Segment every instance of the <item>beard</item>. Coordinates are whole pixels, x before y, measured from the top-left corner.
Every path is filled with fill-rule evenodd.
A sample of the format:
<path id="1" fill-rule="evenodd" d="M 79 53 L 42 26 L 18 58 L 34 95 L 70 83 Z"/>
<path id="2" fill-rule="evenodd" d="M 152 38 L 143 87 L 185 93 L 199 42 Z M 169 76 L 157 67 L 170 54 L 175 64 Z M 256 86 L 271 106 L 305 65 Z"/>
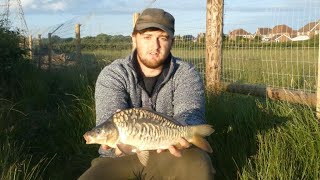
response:
<path id="1" fill-rule="evenodd" d="M 138 61 L 148 68 L 155 69 L 160 68 L 162 65 L 163 67 L 163 65 L 166 60 L 166 58 L 160 60 L 158 59 L 156 60 L 144 58 L 140 56 L 139 55 L 138 53 Z"/>

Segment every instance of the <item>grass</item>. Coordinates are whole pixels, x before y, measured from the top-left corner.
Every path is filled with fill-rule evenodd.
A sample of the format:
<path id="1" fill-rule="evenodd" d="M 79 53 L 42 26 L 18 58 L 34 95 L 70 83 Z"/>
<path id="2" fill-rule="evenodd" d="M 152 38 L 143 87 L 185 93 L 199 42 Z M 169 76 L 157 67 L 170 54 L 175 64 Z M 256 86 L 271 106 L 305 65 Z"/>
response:
<path id="1" fill-rule="evenodd" d="M 278 89 L 283 87 L 287 89 L 302 90 L 308 92 L 315 92 L 316 88 L 317 72 L 317 64 L 319 53 L 319 48 L 310 48 L 294 47 L 288 48 L 278 47 L 254 48 L 256 47 L 244 48 L 227 48 L 227 47 L 222 50 L 222 70 L 221 68 L 222 76 L 222 81 L 227 82 L 234 82 L 252 84 L 268 85 Z M 205 59 L 206 53 L 205 48 L 197 49 L 177 48 L 173 48 L 173 53 L 174 55 L 194 64 L 199 72 L 204 76 L 205 72 Z"/>
<path id="2" fill-rule="evenodd" d="M 97 156 L 98 146 L 85 144 L 82 135 L 94 126 L 95 117 L 94 100 L 94 85 L 98 74 L 106 62 L 99 62 L 92 60 L 92 54 L 85 55 L 85 59 L 74 66 L 53 70 L 49 72 L 40 70 L 29 64 L 25 63 L 15 66 L 15 70 L 5 79 L 1 81 L 0 94 L 0 179 L 77 179 L 90 165 L 91 160 Z M 211 155 L 213 164 L 217 171 L 216 179 L 320 179 L 320 133 L 319 122 L 314 116 L 314 110 L 308 107 L 280 102 L 274 102 L 249 96 L 227 93 L 207 95 L 207 111 L 206 117 L 209 123 L 214 125 L 216 131 L 209 139 L 214 151 Z"/>
<path id="3" fill-rule="evenodd" d="M 1 154 L 0 164 L 1 170 L 0 179 L 22 179 L 26 180 L 41 179 L 43 175 L 51 161 L 54 157 L 50 159 L 45 156 L 37 160 L 34 160 L 32 155 L 28 155 L 24 153 L 26 146 L 22 143 L 17 141 L 17 142 L 8 139 L 8 136 L 6 139 L 2 139 Z"/>
<path id="4" fill-rule="evenodd" d="M 275 87 L 285 87 L 288 89 L 305 90 L 311 92 L 315 92 L 316 88 L 317 67 L 318 53 L 318 49 L 314 48 L 310 49 L 294 48 L 269 48 L 265 49 L 257 48 L 253 48 L 249 49 L 225 49 L 223 52 L 223 65 L 222 69 L 223 75 L 223 79 L 227 81 L 254 84 L 266 84 Z"/>
<path id="5" fill-rule="evenodd" d="M 258 47 L 234 48 L 224 47 L 222 51 L 222 81 L 227 82 L 233 82 L 266 85 L 276 88 L 283 88 L 295 90 L 300 90 L 312 93 L 316 91 L 317 68 L 317 64 L 319 53 L 319 49 L 316 47 L 311 47 L 309 48 L 297 46 L 298 47 L 266 47 L 262 48 Z M 198 47 L 191 47 L 195 44 L 191 41 L 188 43 L 182 44 L 177 41 L 172 50 L 173 55 L 194 64 L 202 76 L 205 77 L 205 56 L 206 58 L 205 44 Z M 103 62 L 110 63 L 110 61 L 121 57 L 125 57 L 132 50 L 121 50 L 109 49 L 107 50 L 100 50 L 84 52 L 87 58 L 94 58 L 102 60 Z"/>
<path id="6" fill-rule="evenodd" d="M 24 170 L 29 172 L 33 169 L 40 172 L 44 170 L 44 164 L 48 167 L 39 179 L 73 179 L 86 169 L 89 164 L 91 159 L 96 156 L 97 150 L 95 146 L 86 146 L 82 137 L 85 131 L 94 126 L 95 116 L 93 93 L 93 88 L 96 76 L 100 69 L 88 69 L 85 64 L 80 64 L 74 67 L 58 69 L 48 72 L 36 69 L 32 65 L 24 64 L 24 70 L 18 69 L 7 82 L 8 88 L 14 91 L 2 91 L 1 95 L 0 122 L 1 126 L 0 133 L 1 137 L 8 137 L 11 141 L 0 141 L 0 147 L 14 146 L 12 144 L 24 144 L 24 146 L 12 149 L 19 151 L 15 154 L 25 158 L 17 161 L 16 156 L 4 155 L 0 157 L 0 159 L 7 158 L 6 162 L 1 169 L 0 176 L 6 175 L 14 164 L 14 162 L 20 162 L 24 165 L 28 165 L 30 168 Z M 53 159 L 50 161 L 44 161 L 43 158 Z M 8 179 L 21 179 L 15 176 Z M 36 167 L 41 165 L 41 169 Z M 32 158 L 32 162 L 28 161 Z"/>
<path id="7" fill-rule="evenodd" d="M 280 110 L 284 108 L 278 106 L 273 107 L 273 110 L 280 115 L 290 117 L 290 119 L 283 125 L 265 133 L 259 133 L 257 137 L 259 149 L 257 153 L 244 169 L 242 175 L 243 179 L 271 179 L 271 177 L 276 177 L 276 179 L 320 179 L 320 174 L 319 170 L 320 166 L 320 153 L 319 155 L 320 147 L 320 140 L 319 142 L 320 134 L 319 121 L 314 116 L 310 109 L 303 107 L 304 111 L 298 111 L 291 105 L 286 105 L 289 107 L 284 111 Z"/>
<path id="8" fill-rule="evenodd" d="M 217 171 L 217 179 L 319 179 L 320 173 L 320 145 L 319 147 L 320 134 L 319 121 L 314 117 L 314 112 L 311 108 L 303 106 L 289 104 L 285 102 L 272 102 L 268 100 L 226 93 L 208 98 L 209 102 L 207 108 L 208 112 L 207 117 L 214 117 L 214 119 L 208 119 L 214 126 L 216 130 L 214 135 L 210 139 L 214 149 L 214 153 L 212 158 Z"/>

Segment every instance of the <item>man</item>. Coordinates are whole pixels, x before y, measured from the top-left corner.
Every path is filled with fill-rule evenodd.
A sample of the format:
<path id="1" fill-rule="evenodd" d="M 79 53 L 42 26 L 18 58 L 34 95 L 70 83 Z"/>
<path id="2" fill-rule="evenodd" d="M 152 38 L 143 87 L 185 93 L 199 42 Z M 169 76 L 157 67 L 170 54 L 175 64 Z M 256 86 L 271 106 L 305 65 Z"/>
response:
<path id="1" fill-rule="evenodd" d="M 135 107 L 147 107 L 159 112 L 169 115 L 184 125 L 205 124 L 204 115 L 205 102 L 204 97 L 204 87 L 200 76 L 192 65 L 173 56 L 170 51 L 174 42 L 174 17 L 163 9 L 150 8 L 143 11 L 136 23 L 132 35 L 132 39 L 133 43 L 136 48 L 132 54 L 126 58 L 116 60 L 102 70 L 97 80 L 95 92 L 97 125 L 102 123 L 115 112 L 120 109 L 125 109 Z M 155 152 L 151 152 L 149 161 L 146 167 L 143 168 L 136 155 L 123 155 L 119 149 L 110 149 L 107 145 L 102 145 L 98 151 L 102 156 L 93 160 L 91 166 L 79 179 L 131 179 L 138 175 L 148 179 L 213 179 L 214 170 L 208 154 L 201 150 L 191 146 L 185 139 L 181 138 L 180 142 L 181 146 L 178 150 L 174 145 L 167 150 L 160 149 Z"/>

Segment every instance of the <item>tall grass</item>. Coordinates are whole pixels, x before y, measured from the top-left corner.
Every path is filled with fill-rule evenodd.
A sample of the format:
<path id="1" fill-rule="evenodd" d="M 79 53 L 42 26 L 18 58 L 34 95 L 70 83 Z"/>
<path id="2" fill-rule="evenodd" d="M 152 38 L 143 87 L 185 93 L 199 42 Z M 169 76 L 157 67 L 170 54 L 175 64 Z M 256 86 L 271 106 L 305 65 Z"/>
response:
<path id="1" fill-rule="evenodd" d="M 82 136 L 88 129 L 94 127 L 95 117 L 93 90 L 96 77 L 101 68 L 98 66 L 86 66 L 86 62 L 82 62 L 73 67 L 55 69 L 50 72 L 37 69 L 32 65 L 28 63 L 24 63 L 16 65 L 16 73 L 12 74 L 10 79 L 6 79 L 4 83 L 8 88 L 8 90 L 1 91 L 0 125 L 0 133 L 1 137 L 7 137 L 7 141 L 4 139 L 0 141 L 1 154 L 0 161 L 2 165 L 0 175 L 4 179 L 74 179 L 90 165 L 90 160 L 97 155 L 97 150 L 95 146 L 85 146 Z M 16 173 L 23 171 L 24 176 Z M 7 147 L 11 147 L 9 151 Z"/>
<path id="2" fill-rule="evenodd" d="M 24 179 L 28 180 L 35 179 L 40 179 L 50 162 L 46 155 L 38 156 L 38 160 L 34 160 L 33 155 L 24 152 L 29 149 L 28 145 L 25 141 L 21 140 L 17 140 L 13 138 L 17 128 L 16 123 L 12 122 L 16 119 L 15 118 L 27 116 L 25 114 L 15 108 L 16 104 L 14 104 L 8 100 L 0 99 L 1 106 L 0 107 L 0 120 L 1 124 L 0 129 L 0 179 Z"/>
<path id="3" fill-rule="evenodd" d="M 28 155 L 24 154 L 24 149 L 26 148 L 24 144 L 19 142 L 11 142 L 7 137 L 1 144 L 1 151 L 0 153 L 2 158 L 0 160 L 0 168 L 1 170 L 0 179 L 6 180 L 7 179 L 21 179 L 25 180 L 42 179 L 43 175 L 47 168 L 53 158 L 50 159 L 44 156 L 38 160 L 34 160 L 32 155 Z"/>
<path id="4" fill-rule="evenodd" d="M 297 111 L 295 107 L 291 105 L 287 105 L 284 107 L 278 105 L 274 105 L 270 108 L 279 116 L 284 116 L 291 120 L 289 120 L 282 126 L 278 127 L 266 132 L 257 134 L 257 138 L 259 149 L 257 153 L 243 170 L 242 179 L 316 179 L 320 179 L 320 131 L 319 122 L 315 117 L 310 108 L 300 106 L 301 110 Z"/>
<path id="5" fill-rule="evenodd" d="M 311 108 L 303 106 L 290 104 L 283 102 L 273 102 L 263 99 L 259 99 L 252 97 L 227 93 L 217 96 L 211 96 L 208 98 L 207 113 L 207 117 L 214 126 L 216 130 L 214 135 L 210 139 L 214 149 L 214 153 L 212 159 L 217 171 L 216 179 L 319 179 L 320 173 L 320 133 L 319 122 L 315 117 L 314 112 Z"/>

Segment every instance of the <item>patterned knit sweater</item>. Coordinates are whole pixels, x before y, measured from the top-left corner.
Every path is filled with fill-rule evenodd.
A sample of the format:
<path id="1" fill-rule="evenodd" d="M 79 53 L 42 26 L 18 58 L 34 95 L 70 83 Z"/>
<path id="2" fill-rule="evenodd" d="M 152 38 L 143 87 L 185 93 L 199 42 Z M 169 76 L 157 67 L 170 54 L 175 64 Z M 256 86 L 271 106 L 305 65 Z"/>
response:
<path id="1" fill-rule="evenodd" d="M 103 69 L 100 73 L 97 80 L 95 90 L 96 114 L 96 126 L 107 120 L 111 115 L 119 109 L 123 109 L 135 107 L 148 107 L 158 112 L 166 114 L 183 124 L 193 125 L 206 123 L 204 118 L 205 110 L 205 102 L 203 80 L 193 65 L 175 57 L 170 54 L 155 86 L 155 88 L 150 98 L 143 85 L 143 80 L 136 58 L 136 52 L 134 52 L 124 59 L 117 59 Z M 100 148 L 99 153 L 103 156 L 114 157 L 114 151 L 104 151 Z"/>

